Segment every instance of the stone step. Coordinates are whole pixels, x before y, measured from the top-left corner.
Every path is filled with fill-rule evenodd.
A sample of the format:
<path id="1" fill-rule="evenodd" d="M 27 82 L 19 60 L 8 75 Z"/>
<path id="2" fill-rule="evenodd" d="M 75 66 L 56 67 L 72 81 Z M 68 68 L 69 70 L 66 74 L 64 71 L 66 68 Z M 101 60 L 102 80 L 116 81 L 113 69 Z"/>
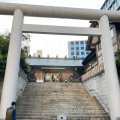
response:
<path id="1" fill-rule="evenodd" d="M 22 116 L 30 116 L 43 115 L 53 115 L 51 114 L 57 115 L 61 113 L 63 114 L 68 115 L 108 115 L 104 112 L 87 112 L 89 113 L 85 112 L 87 113 L 82 112 L 78 113 L 80 112 L 70 111 L 64 111 L 65 112 L 63 113 L 63 111 L 46 111 L 47 112 L 43 111 L 39 111 L 39 113 L 34 112 L 30 113 L 32 112 L 26 112 L 26 113 L 18 111 L 20 112 L 16 114 L 19 116 L 21 115 Z"/>
<path id="2" fill-rule="evenodd" d="M 110 118 L 76 118 L 78 119 L 74 118 L 72 119 L 73 118 L 70 118 L 66 120 L 110 120 Z M 16 119 L 19 120 L 23 119 L 21 120 L 57 120 L 57 118 L 54 118 L 52 119 L 53 118 L 47 119 L 42 118 L 38 119 L 40 118 L 36 119 L 35 118 L 33 119 L 26 119 L 22 118 L 21 119 Z"/>
<path id="3" fill-rule="evenodd" d="M 24 92 L 26 92 L 23 94 L 27 94 L 27 91 L 32 92 L 28 94 L 32 94 L 33 93 L 40 94 L 41 92 L 46 93 L 53 93 L 58 92 L 58 94 L 64 93 L 68 94 L 67 93 L 71 94 L 74 93 L 78 94 L 77 92 L 79 92 L 79 94 L 85 94 L 89 93 L 88 92 L 84 90 L 80 91 L 82 90 L 65 90 L 61 89 L 63 90 L 57 89 L 50 90 L 48 89 L 49 90 L 45 89 L 40 90 L 42 89 L 34 90 L 28 90 L 30 89 L 26 90 L 26 88 Z"/>
<path id="4" fill-rule="evenodd" d="M 77 106 L 82 105 L 91 105 L 95 106 L 96 105 L 101 105 L 97 103 L 84 102 L 86 101 L 77 103 L 73 102 L 69 102 L 69 103 L 65 101 L 66 102 L 60 102 L 59 100 L 51 101 L 53 100 L 50 101 L 40 102 L 32 104 L 31 103 L 33 102 L 27 103 L 19 103 L 19 105 L 29 106 L 30 105 L 34 106 L 35 105 L 44 105 L 51 104 L 55 105 L 53 104 L 62 105 L 76 105 L 74 106 L 79 105 Z"/>
<path id="5" fill-rule="evenodd" d="M 56 92 L 50 93 L 45 93 L 47 92 L 40 94 L 29 93 L 31 94 L 23 94 L 23 96 L 32 96 L 30 95 L 35 96 L 41 96 L 39 97 L 44 96 L 54 96 L 55 95 L 60 97 L 65 96 L 66 97 L 79 95 L 79 97 L 83 97 L 81 96 L 87 97 L 91 97 L 87 94 L 83 93 L 80 94 L 76 93 L 67 93 L 69 94 L 65 93 L 56 93 L 58 92 L 54 93 Z"/>
<path id="6" fill-rule="evenodd" d="M 84 104 L 86 103 L 80 104 L 73 104 L 75 103 L 71 104 L 66 104 L 68 103 L 64 104 L 61 104 L 57 102 L 56 103 L 52 102 L 54 103 L 50 102 L 52 103 L 45 103 L 31 104 L 19 104 L 19 106 L 32 107 L 43 107 L 41 106 L 49 107 L 53 107 L 51 106 L 56 107 L 60 107 L 64 106 L 68 107 L 66 106 L 73 107 L 71 106 L 84 107 L 84 106 L 87 107 L 101 107 L 101 105 L 93 104 L 94 103 Z"/>
<path id="7" fill-rule="evenodd" d="M 82 111 L 89 110 L 104 110 L 101 108 L 84 108 L 86 107 L 82 108 L 79 108 L 79 109 L 76 107 L 70 108 L 72 107 L 63 107 L 65 108 L 62 107 L 58 108 L 58 109 L 62 110 L 60 109 L 66 110 L 66 109 L 70 110 L 74 109 L 75 110 L 84 110 Z M 28 111 L 31 109 L 36 110 L 43 110 L 41 106 L 41 108 L 33 108 L 29 107 L 25 108 L 23 107 L 18 108 L 21 110 L 27 110 L 25 111 L 29 110 Z M 46 109 L 44 106 L 44 109 L 52 110 L 50 109 L 55 110 L 57 109 L 50 107 L 52 108 L 50 108 L 46 107 Z"/>
<path id="8" fill-rule="evenodd" d="M 48 114 L 53 112 L 54 113 L 59 113 L 57 112 L 62 113 L 63 111 L 63 110 L 54 110 L 50 109 L 52 110 L 36 110 L 32 111 L 28 110 L 16 110 L 20 112 L 18 113 L 48 113 Z M 80 113 L 78 114 L 83 113 L 88 114 L 93 113 L 97 113 L 106 114 L 105 111 L 89 111 L 87 110 L 83 112 L 82 110 L 77 110 L 79 111 L 75 110 L 73 111 L 69 110 L 65 110 L 64 109 L 64 113 Z"/>
<path id="9" fill-rule="evenodd" d="M 90 100 L 84 100 L 84 99 L 82 100 L 70 99 L 71 98 L 67 99 L 63 98 L 65 99 L 59 99 L 47 98 L 49 99 L 45 98 L 29 98 L 31 99 L 25 98 L 20 98 L 18 102 L 18 103 L 22 102 L 20 103 L 32 103 L 30 102 L 35 103 L 44 103 L 48 101 L 49 102 L 53 102 L 66 103 L 77 103 L 75 104 L 80 103 L 78 104 L 84 103 L 88 104 L 89 103 L 94 103 L 99 104 L 97 101 L 93 100 L 94 101 Z"/>
<path id="10" fill-rule="evenodd" d="M 28 103 L 23 102 L 19 102 L 16 104 L 23 105 L 29 105 L 34 104 L 32 105 L 38 105 L 39 104 L 40 105 L 51 104 L 55 103 L 53 104 L 65 105 L 63 104 L 70 105 L 84 105 L 82 104 L 86 105 L 88 104 L 91 105 L 100 105 L 100 104 L 95 102 L 91 103 L 92 102 L 87 102 L 83 101 L 85 102 L 81 102 L 75 103 L 78 101 L 73 101 L 69 102 L 71 101 L 68 102 L 64 101 L 66 102 L 57 100 L 51 101 L 53 100 L 49 101 L 40 101 L 33 104 L 33 102 L 34 101 L 29 102 L 25 101 Z"/>
<path id="11" fill-rule="evenodd" d="M 78 86 L 82 86 L 82 83 L 67 83 L 63 82 L 59 83 L 60 82 L 53 82 L 55 83 L 51 82 L 46 83 L 48 82 L 44 83 L 46 84 L 42 83 L 38 83 L 32 82 L 28 82 L 27 86 L 32 86 L 30 85 L 38 86 L 42 85 L 46 86 L 51 85 L 55 86 L 56 84 L 59 85 L 63 85 L 76 86 L 74 85 Z"/>
<path id="12" fill-rule="evenodd" d="M 68 108 L 63 108 L 65 109 L 61 108 L 46 108 L 48 107 L 44 108 L 43 107 L 39 108 L 32 108 L 34 109 L 30 108 L 19 107 L 18 109 L 17 107 L 17 111 L 20 111 L 18 110 L 23 111 L 34 111 L 32 112 L 37 111 L 39 111 L 44 110 L 42 111 L 49 110 L 54 110 L 52 111 L 56 110 L 54 111 L 61 110 L 65 110 L 65 111 L 70 109 Z M 86 109 L 80 108 L 70 108 L 71 112 L 72 110 L 77 111 L 85 111 L 83 112 L 94 111 L 94 112 L 97 111 L 106 111 L 102 109 L 92 109 L 84 108 Z"/>
<path id="13" fill-rule="evenodd" d="M 65 112 L 63 114 L 63 111 L 58 112 L 60 111 L 57 112 L 57 111 L 53 113 L 52 111 L 48 113 L 46 112 L 36 112 L 38 113 L 34 112 L 35 113 L 25 112 L 27 113 L 21 112 L 17 113 L 17 116 L 23 116 L 21 115 L 26 116 L 33 116 L 40 115 L 44 116 L 49 115 L 49 116 L 53 115 L 57 115 L 56 116 L 60 114 L 71 115 L 107 115 L 104 111 L 104 113 L 99 112 L 101 113 L 94 112 L 96 113 L 85 113 L 81 112 L 83 113 L 69 112 Z"/>
<path id="14" fill-rule="evenodd" d="M 38 93 L 39 91 L 48 92 L 56 92 L 54 91 L 61 92 L 69 92 L 69 91 L 73 93 L 74 91 L 74 93 L 78 91 L 81 93 L 86 93 L 88 92 L 84 89 L 79 87 L 79 90 L 78 88 L 76 89 L 68 87 L 69 88 L 51 88 L 49 87 L 45 88 L 41 88 L 41 86 L 37 88 L 35 86 L 33 90 L 31 86 L 31 88 L 25 88 L 25 93 L 27 93 L 27 91 Z"/>
<path id="15" fill-rule="evenodd" d="M 82 85 L 81 83 L 67 83 L 69 84 L 63 83 L 28 83 L 23 94 L 19 99 L 17 102 L 17 107 L 16 105 L 17 113 L 17 120 L 29 120 L 27 119 L 34 120 L 55 120 L 57 119 L 57 115 L 64 114 L 67 116 L 67 120 L 110 120 L 107 114 L 95 98 L 91 97 Z"/>
<path id="16" fill-rule="evenodd" d="M 35 96 L 37 97 L 31 96 L 21 96 L 20 99 L 22 99 L 26 100 L 24 99 L 28 100 L 37 99 L 35 100 L 44 99 L 48 99 L 46 98 L 50 99 L 54 99 L 57 100 L 55 99 L 65 100 L 69 100 L 73 101 L 71 100 L 78 101 L 88 101 L 92 100 L 92 98 L 88 97 L 81 96 L 81 97 L 78 98 L 80 99 L 75 99 L 74 96 L 70 97 L 72 96 L 60 97 L 57 98 L 57 95 L 56 97 L 48 96 L 41 96 L 43 97 L 39 96 Z M 82 97 L 84 97 L 84 98 L 83 100 Z M 93 101 L 94 101 L 95 100 L 93 100 Z"/>
<path id="17" fill-rule="evenodd" d="M 90 101 L 87 97 L 87 99 L 78 99 L 80 100 L 76 99 L 72 98 L 72 99 L 69 97 L 63 97 L 63 99 L 57 98 L 57 95 L 56 98 L 48 97 L 43 96 L 45 97 L 31 97 L 33 96 L 29 97 L 23 96 L 25 97 L 21 97 L 19 100 L 19 101 L 23 99 L 24 100 L 28 101 L 33 100 L 37 100 L 35 101 L 40 100 L 38 101 L 47 100 L 59 100 L 64 101 L 62 100 L 69 101 L 77 101 L 82 102 L 87 101 L 91 102 L 92 100 L 90 98 Z M 95 101 L 94 99 L 93 101 Z M 74 97 L 74 96 L 73 95 L 73 97 Z"/>
<path id="18" fill-rule="evenodd" d="M 64 108 L 53 108 L 55 109 L 51 108 L 36 108 L 32 109 L 28 108 L 25 108 L 21 106 L 22 107 L 16 108 L 18 112 L 19 111 L 32 111 L 30 112 L 38 111 L 38 112 L 42 110 L 43 111 L 49 111 L 49 110 L 53 111 L 62 110 L 60 111 L 64 110 L 67 111 L 65 110 L 70 110 L 67 108 L 62 109 Z M 94 109 L 88 110 L 90 109 L 76 108 L 71 108 L 70 111 L 76 111 L 83 112 L 81 111 L 85 112 L 89 112 L 87 111 L 94 112 L 98 112 L 96 111 L 100 112 L 98 111 L 102 112 L 106 110 L 102 109 Z"/>
<path id="19" fill-rule="evenodd" d="M 68 104 L 60 104 L 56 103 L 55 105 L 55 103 L 51 104 L 47 103 L 49 104 L 41 104 L 43 105 L 39 104 L 33 105 L 29 104 L 31 105 L 20 104 L 20 106 L 23 105 L 25 107 L 33 107 L 34 108 L 43 106 L 48 107 L 75 107 L 73 106 L 78 107 L 80 107 L 85 108 L 83 107 L 88 108 L 101 108 L 101 106 L 95 105 L 89 105 L 89 106 L 84 104 L 82 105 L 77 105 L 79 104 L 76 105 L 72 104 L 74 105 L 70 104 L 72 105 Z"/>
<path id="20" fill-rule="evenodd" d="M 25 108 L 25 107 L 29 109 L 42 108 L 43 108 L 43 107 L 48 109 L 51 108 L 51 109 L 58 108 L 63 108 L 61 109 L 68 108 L 66 109 L 78 108 L 78 107 L 82 109 L 87 109 L 91 110 L 96 109 L 104 109 L 102 107 L 96 106 L 73 106 L 75 105 L 71 106 L 65 106 L 55 105 L 51 106 L 53 105 L 49 106 L 45 106 L 44 105 L 40 106 L 29 106 L 19 107 L 20 108 Z M 17 107 L 17 108 L 18 108 L 18 107 Z"/>
<path id="21" fill-rule="evenodd" d="M 54 100 L 61 102 L 61 103 L 64 102 L 69 102 L 67 103 L 75 102 L 75 101 L 79 103 L 88 102 L 92 103 L 90 102 L 97 103 L 99 102 L 94 100 L 95 99 L 91 100 L 85 99 L 87 100 L 83 99 L 77 99 L 73 98 L 73 99 L 68 98 L 70 99 L 66 98 L 68 99 L 64 98 L 60 99 L 62 98 L 55 99 L 49 98 L 41 98 L 43 99 L 38 99 L 34 102 L 43 102 L 52 100 L 56 101 Z M 33 102 L 33 99 L 25 99 L 27 100 L 23 99 L 20 99 L 16 102 L 20 103 L 20 102 L 24 103 L 28 102 L 26 103 Z"/>
<path id="22" fill-rule="evenodd" d="M 79 119 L 80 118 L 108 118 L 108 115 L 67 115 L 67 119 L 72 118 L 72 119 L 74 118 L 78 119 L 77 118 Z M 54 115 L 48 116 L 50 115 L 46 116 L 40 116 L 42 115 L 33 116 L 17 116 L 17 119 L 23 118 L 26 119 L 32 119 L 30 118 L 35 119 L 45 118 L 48 119 L 53 118 L 57 118 L 57 116 L 53 114 Z"/>
<path id="23" fill-rule="evenodd" d="M 29 100 L 34 99 L 38 100 L 45 99 L 52 100 L 50 99 L 55 100 L 64 100 L 77 101 L 90 101 L 91 103 L 92 98 L 83 96 L 81 96 L 77 99 L 74 98 L 74 96 L 65 96 L 63 97 L 59 96 L 59 97 L 56 95 L 52 96 L 54 97 L 50 96 L 34 96 L 30 95 L 32 96 L 21 96 L 20 99 L 24 99 L 28 100 L 31 99 Z M 84 99 L 81 98 L 84 97 Z M 55 96 L 56 96 L 56 97 L 55 98 Z M 93 99 L 93 101 L 94 101 L 94 100 Z"/>
<path id="24" fill-rule="evenodd" d="M 75 95 L 73 96 L 78 95 L 83 96 L 82 95 L 90 97 L 91 96 L 87 94 L 89 93 L 82 93 L 84 92 L 80 93 L 79 91 L 75 92 L 69 92 L 71 91 L 65 92 L 67 91 L 61 92 L 60 92 L 56 90 L 51 92 L 49 91 L 37 91 L 40 93 L 33 93 L 35 92 L 31 93 L 23 93 L 23 95 L 37 95 L 42 96 L 46 95 L 47 96 L 56 94 L 55 95 L 65 96 L 64 95 L 70 96 L 70 95 L 72 96 Z M 31 92 L 30 90 L 29 92 Z M 78 97 L 80 96 L 76 96 Z"/>

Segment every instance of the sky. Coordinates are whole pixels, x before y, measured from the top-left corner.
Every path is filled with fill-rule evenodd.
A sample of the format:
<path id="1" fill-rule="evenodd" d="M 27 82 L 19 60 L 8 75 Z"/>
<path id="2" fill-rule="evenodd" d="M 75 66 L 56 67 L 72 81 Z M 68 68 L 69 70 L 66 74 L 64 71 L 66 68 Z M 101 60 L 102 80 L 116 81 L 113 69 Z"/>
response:
<path id="1" fill-rule="evenodd" d="M 32 55 L 38 51 L 36 50 L 42 50 L 42 56 L 45 57 L 49 54 L 50 57 L 56 57 L 57 53 L 58 55 L 58 57 L 63 57 L 66 55 L 68 55 L 68 41 L 74 41 L 87 40 L 87 37 L 85 36 L 81 36 L 61 35 L 35 34 L 30 34 L 31 38 L 31 42 L 29 43 L 30 47 L 30 54 Z M 54 6 L 65 7 L 80 8 L 99 9 L 100 9 L 105 0 L 0 0 L 0 2 L 15 3 L 28 4 L 37 5 Z M 80 20 L 64 19 L 53 18 L 33 17 L 24 17 L 24 24 L 30 24 L 49 25 L 65 26 L 84 27 L 89 27 L 89 21 L 84 20 Z M 7 31 L 11 31 L 12 22 L 13 16 L 8 16 L 0 15 L 0 33 L 4 33 Z"/>

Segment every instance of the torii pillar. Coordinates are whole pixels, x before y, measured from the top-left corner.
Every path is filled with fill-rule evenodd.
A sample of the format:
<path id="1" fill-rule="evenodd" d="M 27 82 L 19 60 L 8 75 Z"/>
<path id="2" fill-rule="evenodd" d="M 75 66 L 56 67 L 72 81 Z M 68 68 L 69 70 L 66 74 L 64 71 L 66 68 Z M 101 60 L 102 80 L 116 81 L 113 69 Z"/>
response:
<path id="1" fill-rule="evenodd" d="M 23 20 L 24 19 L 22 11 L 19 9 L 17 9 L 16 11 L 15 9 L 13 21 L 11 34 L 9 46 L 8 55 L 7 59 L 6 70 L 4 80 L 2 93 L 1 100 L 1 118 L 3 118 L 4 119 L 6 115 L 6 110 L 9 106 L 10 107 L 12 101 L 16 101 L 17 84 L 18 79 L 19 65 L 21 49 L 22 32 Z"/>
<path id="2" fill-rule="evenodd" d="M 119 81 L 116 68 L 115 60 L 114 56 L 114 52 L 111 38 L 109 24 L 108 16 L 104 15 L 100 18 L 100 21 L 99 21 L 102 34 L 101 39 L 102 48 L 103 58 L 105 70 L 105 77 L 107 81 L 108 97 L 108 101 L 110 110 L 110 114 L 111 120 L 118 120 L 116 119 L 120 117 L 120 90 Z"/>

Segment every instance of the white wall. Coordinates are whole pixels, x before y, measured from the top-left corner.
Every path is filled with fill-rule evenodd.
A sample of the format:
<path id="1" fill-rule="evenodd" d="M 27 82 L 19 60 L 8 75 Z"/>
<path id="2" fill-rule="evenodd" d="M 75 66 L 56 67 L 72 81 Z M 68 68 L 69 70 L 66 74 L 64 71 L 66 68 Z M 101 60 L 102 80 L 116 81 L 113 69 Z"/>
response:
<path id="1" fill-rule="evenodd" d="M 23 92 L 27 82 L 28 82 L 27 76 L 21 68 L 19 69 L 18 82 L 17 88 L 16 101 L 20 95 L 21 96 Z M 3 79 L 0 78 L 0 105 L 1 103 L 1 96 L 3 84 Z M 8 90 L 9 90 L 9 89 L 8 88 Z"/>
<path id="2" fill-rule="evenodd" d="M 107 92 L 107 86 L 105 77 L 105 73 L 101 73 L 100 75 L 94 77 L 87 80 L 83 82 L 83 84 L 86 89 L 91 95 L 91 96 L 95 96 L 97 99 L 99 101 L 106 111 L 107 112 L 109 113 L 108 103 Z"/>

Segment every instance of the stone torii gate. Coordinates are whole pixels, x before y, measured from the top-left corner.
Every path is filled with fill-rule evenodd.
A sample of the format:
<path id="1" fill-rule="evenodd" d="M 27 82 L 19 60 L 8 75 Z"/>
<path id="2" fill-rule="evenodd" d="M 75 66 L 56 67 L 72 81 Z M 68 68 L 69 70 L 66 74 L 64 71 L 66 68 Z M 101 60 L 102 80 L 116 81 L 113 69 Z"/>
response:
<path id="1" fill-rule="evenodd" d="M 0 14 L 7 15 L 13 15 L 14 13 L 12 28 L 10 42 L 7 60 L 6 70 L 5 75 L 2 93 L 1 102 L 1 118 L 5 118 L 5 116 L 6 108 L 9 107 L 11 102 L 17 100 L 15 99 L 16 95 L 16 90 L 18 74 L 19 62 L 20 56 L 21 44 L 22 32 L 28 32 L 56 34 L 77 35 L 90 35 L 101 36 L 102 49 L 104 65 L 105 69 L 105 76 L 107 80 L 108 95 L 108 99 L 110 110 L 110 114 L 111 120 L 117 120 L 117 118 L 120 118 L 120 90 L 118 78 L 116 68 L 112 42 L 110 35 L 109 25 L 109 21 L 119 22 L 120 20 L 120 12 L 118 11 L 96 10 L 88 9 L 72 8 L 58 7 L 42 6 L 32 5 L 16 4 L 4 3 L 0 3 Z M 23 22 L 24 16 L 29 16 L 59 18 L 76 19 L 93 20 L 97 20 L 99 23 L 99 28 L 86 28 L 70 27 L 48 26 L 24 25 Z"/>

